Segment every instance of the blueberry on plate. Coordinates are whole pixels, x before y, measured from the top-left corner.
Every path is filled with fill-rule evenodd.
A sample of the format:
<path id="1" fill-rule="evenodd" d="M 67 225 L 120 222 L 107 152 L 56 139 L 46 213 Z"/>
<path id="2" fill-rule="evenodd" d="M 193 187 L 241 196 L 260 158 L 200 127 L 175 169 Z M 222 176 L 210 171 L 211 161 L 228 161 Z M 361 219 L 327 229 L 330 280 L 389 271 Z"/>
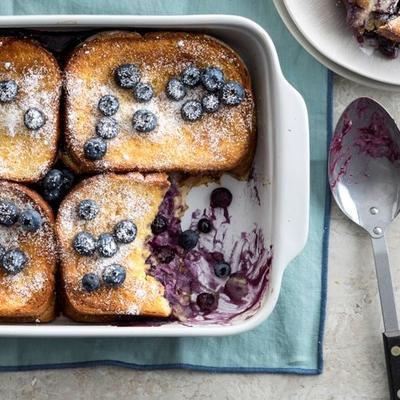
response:
<path id="1" fill-rule="evenodd" d="M 215 67 L 208 67 L 202 71 L 201 77 L 201 81 L 205 89 L 210 92 L 215 92 L 221 89 L 224 83 L 224 75 L 223 71 L 219 68 Z"/>
<path id="2" fill-rule="evenodd" d="M 133 89 L 133 93 L 135 100 L 141 103 L 143 103 L 147 102 L 151 100 L 154 94 L 152 86 L 150 84 L 146 83 L 138 82 Z"/>
<path id="3" fill-rule="evenodd" d="M 217 309 L 218 305 L 218 300 L 217 296 L 211 293 L 203 292 L 198 295 L 196 299 L 196 302 L 198 306 L 202 312 L 209 313 Z"/>
<path id="4" fill-rule="evenodd" d="M 189 100 L 184 103 L 181 109 L 181 114 L 182 118 L 186 121 L 193 122 L 199 119 L 202 115 L 203 114 L 202 105 L 199 101 L 195 100 Z"/>
<path id="5" fill-rule="evenodd" d="M 243 86 L 237 82 L 233 81 L 229 81 L 224 84 L 221 91 L 221 100 L 223 104 L 231 106 L 235 106 L 240 104 L 244 99 L 245 95 L 245 92 Z"/>
<path id="6" fill-rule="evenodd" d="M 29 209 L 22 212 L 19 217 L 19 222 L 23 229 L 28 230 L 26 231 L 34 232 L 40 229 L 43 223 L 42 217 L 40 213 L 38 211 L 31 209 Z"/>
<path id="7" fill-rule="evenodd" d="M 165 89 L 166 95 L 170 100 L 177 101 L 182 100 L 186 95 L 186 88 L 185 86 L 180 79 L 176 78 L 171 78 L 168 82 Z"/>
<path id="8" fill-rule="evenodd" d="M 232 193 L 227 189 L 222 187 L 220 188 L 214 189 L 211 194 L 211 200 L 210 204 L 212 208 L 217 208 L 219 207 L 223 208 L 227 208 L 231 203 L 233 198 Z"/>
<path id="9" fill-rule="evenodd" d="M 78 206 L 78 214 L 81 219 L 89 221 L 95 219 L 98 214 L 100 210 L 100 209 L 97 203 L 93 200 L 89 199 L 85 199 L 80 202 Z"/>
<path id="10" fill-rule="evenodd" d="M 86 158 L 90 160 L 99 160 L 105 156 L 107 149 L 107 145 L 105 141 L 101 138 L 91 138 L 85 143 L 84 148 L 84 153 Z"/>
<path id="11" fill-rule="evenodd" d="M 168 220 L 163 215 L 159 214 L 157 214 L 151 225 L 151 230 L 153 234 L 158 234 L 162 233 L 166 231 L 168 227 Z"/>
<path id="12" fill-rule="evenodd" d="M 110 265 L 105 267 L 102 273 L 102 279 L 104 283 L 108 286 L 115 287 L 122 285 L 125 280 L 126 276 L 126 268 L 118 264 L 112 264 Z"/>
<path id="13" fill-rule="evenodd" d="M 87 232 L 79 232 L 75 237 L 73 241 L 73 247 L 74 249 L 79 255 L 84 256 L 89 256 L 93 255 L 96 249 L 96 240 L 93 235 Z"/>
<path id="14" fill-rule="evenodd" d="M 115 239 L 113 235 L 106 233 L 104 233 L 99 236 L 97 243 L 97 247 L 99 254 L 103 257 L 110 257 L 114 256 L 117 252 L 118 250 L 118 246 Z"/>
<path id="15" fill-rule="evenodd" d="M 189 229 L 189 230 L 184 231 L 180 234 L 179 239 L 179 245 L 184 249 L 188 251 L 193 249 L 197 244 L 199 237 L 199 236 L 198 232 Z"/>
<path id="16" fill-rule="evenodd" d="M 18 249 L 13 249 L 8 251 L 3 255 L 1 264 L 4 270 L 9 274 L 14 275 L 18 273 L 23 270 L 25 266 L 28 261 L 28 258 L 24 252 Z"/>
<path id="17" fill-rule="evenodd" d="M 238 274 L 233 274 L 227 281 L 224 288 L 225 293 L 234 301 L 240 301 L 249 293 L 248 282 L 245 277 Z"/>
<path id="18" fill-rule="evenodd" d="M 121 221 L 115 226 L 114 231 L 114 235 L 117 241 L 124 244 L 130 243 L 134 241 L 136 237 L 137 233 L 137 227 L 135 223 L 133 221 L 129 220 L 124 220 L 122 221 Z"/>
<path id="19" fill-rule="evenodd" d="M 19 210 L 15 204 L 9 201 L 4 200 L 0 200 L 0 225 L 10 226 L 17 222 L 19 214 Z"/>
<path id="20" fill-rule="evenodd" d="M 219 262 L 214 265 L 214 272 L 217 277 L 222 278 L 226 278 L 230 276 L 231 272 L 231 268 L 229 264 L 225 262 Z"/>
<path id="21" fill-rule="evenodd" d="M 141 78 L 141 74 L 139 69 L 136 65 L 132 64 L 124 64 L 119 66 L 115 69 L 114 76 L 117 84 L 123 88 L 132 88 L 139 82 Z"/>
<path id="22" fill-rule="evenodd" d="M 175 256 L 175 252 L 174 251 L 171 247 L 167 246 L 159 246 L 161 247 L 156 248 L 154 252 L 157 259 L 160 263 L 167 264 L 169 263 L 173 260 Z"/>
<path id="23" fill-rule="evenodd" d="M 204 96 L 201 101 L 202 105 L 204 111 L 208 113 L 212 113 L 216 112 L 219 108 L 220 104 L 220 101 L 219 96 L 213 93 L 211 93 Z"/>
<path id="24" fill-rule="evenodd" d="M 46 122 L 46 118 L 43 112 L 37 108 L 34 107 L 27 110 L 24 115 L 24 123 L 26 127 L 30 130 L 37 130 L 44 126 Z"/>
<path id="25" fill-rule="evenodd" d="M 106 116 L 111 116 L 115 114 L 118 111 L 119 107 L 119 102 L 118 98 L 112 95 L 106 95 L 101 97 L 98 103 L 98 108 L 101 113 Z"/>
<path id="26" fill-rule="evenodd" d="M 10 102 L 16 98 L 18 91 L 18 87 L 17 83 L 13 80 L 3 80 L 1 81 L 0 82 L 0 102 L 3 103 Z"/>
<path id="27" fill-rule="evenodd" d="M 189 87 L 194 87 L 198 85 L 200 83 L 201 73 L 200 69 L 195 66 L 191 65 L 184 70 L 181 75 L 181 79 L 184 84 Z"/>
<path id="28" fill-rule="evenodd" d="M 212 229 L 213 226 L 212 225 L 211 221 L 207 218 L 203 218 L 199 220 L 197 226 L 199 231 L 203 233 L 209 233 Z"/>
<path id="29" fill-rule="evenodd" d="M 83 276 L 82 281 L 82 285 L 84 289 L 88 292 L 92 292 L 100 288 L 100 280 L 98 276 L 94 273 L 88 273 Z"/>
<path id="30" fill-rule="evenodd" d="M 97 123 L 95 129 L 98 136 L 103 139 L 112 139 L 116 137 L 119 133 L 119 128 L 118 123 L 116 119 L 112 117 L 102 117 Z"/>
<path id="31" fill-rule="evenodd" d="M 138 132 L 142 133 L 146 133 L 151 131 L 155 129 L 157 125 L 157 117 L 151 111 L 145 110 L 139 110 L 134 113 L 132 123 L 134 129 Z"/>

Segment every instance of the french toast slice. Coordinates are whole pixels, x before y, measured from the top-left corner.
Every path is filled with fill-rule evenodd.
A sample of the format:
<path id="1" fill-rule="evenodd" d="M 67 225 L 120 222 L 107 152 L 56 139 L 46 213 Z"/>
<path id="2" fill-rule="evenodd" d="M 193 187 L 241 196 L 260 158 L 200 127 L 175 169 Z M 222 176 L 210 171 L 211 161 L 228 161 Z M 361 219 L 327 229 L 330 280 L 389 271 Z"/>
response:
<path id="1" fill-rule="evenodd" d="M 54 228 L 54 218 L 52 210 L 42 198 L 35 192 L 19 184 L 6 181 L 0 181 L 0 318 L 0 322 L 47 322 L 55 318 L 55 279 L 58 256 L 56 238 Z M 16 214 L 9 210 L 10 204 L 16 207 Z M 25 257 L 25 262 L 21 263 L 21 257 Z"/>
<path id="2" fill-rule="evenodd" d="M 26 39 L 20 39 L 12 37 L 0 37 L 0 179 L 4 179 L 22 182 L 36 182 L 43 176 L 51 166 L 56 156 L 58 139 L 60 134 L 59 109 L 62 81 L 60 69 L 54 57 L 36 42 Z"/>
<path id="3" fill-rule="evenodd" d="M 57 216 L 56 227 L 61 255 L 61 283 L 63 294 L 64 313 L 73 320 L 87 322 L 110 322 L 122 317 L 141 316 L 168 317 L 171 312 L 170 305 L 164 297 L 164 288 L 156 279 L 146 274 L 149 266 L 145 263 L 150 253 L 145 244 L 151 232 L 150 226 L 156 215 L 160 204 L 169 186 L 166 174 L 151 174 L 144 176 L 138 173 L 130 173 L 122 175 L 107 173 L 88 178 L 75 187 L 62 202 Z M 91 235 L 97 240 L 97 248 L 90 254 L 82 255 L 77 250 L 75 239 L 82 231 Z M 137 229 L 133 241 L 119 241 L 116 231 L 117 224 L 127 220 L 133 222 Z M 115 254 L 100 252 L 100 234 L 111 233 L 116 240 L 117 250 Z M 120 265 L 124 270 L 124 280 L 114 283 L 109 281 L 104 271 L 111 265 Z M 81 214 L 81 205 L 83 200 L 92 200 L 97 211 L 91 214 Z"/>
<path id="4" fill-rule="evenodd" d="M 182 171 L 190 173 L 229 171 L 248 161 L 254 150 L 256 140 L 254 102 L 249 74 L 243 62 L 235 52 L 217 39 L 202 34 L 175 32 L 155 32 L 142 35 L 130 32 L 104 32 L 92 37 L 75 49 L 66 66 L 64 83 L 66 95 L 66 145 L 71 157 L 83 172 L 113 171 L 118 172 L 136 171 L 147 172 L 165 172 Z M 183 105 L 189 100 L 201 101 L 207 92 L 202 85 L 186 88 L 187 94 L 183 99 L 174 101 L 165 93 L 168 80 L 181 75 L 188 66 L 194 66 L 202 71 L 208 67 L 220 67 L 225 77 L 225 82 L 237 82 L 244 90 L 243 100 L 234 106 L 222 104 L 216 112 L 203 112 L 200 118 L 191 122 L 183 118 L 181 114 Z M 120 130 L 116 137 L 103 141 L 108 146 L 102 159 L 89 159 L 84 149 L 87 141 L 96 136 L 96 125 L 103 116 L 98 107 L 100 98 L 107 95 L 116 96 L 120 106 L 113 116 Z M 132 89 L 120 87 L 115 78 L 116 68 L 127 64 L 134 64 L 140 71 L 141 83 L 150 84 L 153 90 L 153 97 L 147 103 L 135 100 Z M 133 126 L 133 115 L 139 110 L 149 110 L 156 118 L 156 126 L 149 132 L 137 132 Z"/>

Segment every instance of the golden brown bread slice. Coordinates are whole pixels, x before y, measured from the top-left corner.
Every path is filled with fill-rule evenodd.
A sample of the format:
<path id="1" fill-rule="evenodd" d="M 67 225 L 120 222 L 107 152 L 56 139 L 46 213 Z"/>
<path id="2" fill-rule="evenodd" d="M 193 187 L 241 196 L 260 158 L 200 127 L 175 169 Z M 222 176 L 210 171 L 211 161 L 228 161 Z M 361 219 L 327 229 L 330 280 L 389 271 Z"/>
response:
<path id="1" fill-rule="evenodd" d="M 37 43 L 30 40 L 7 37 L 0 37 L 0 83 L 14 81 L 18 86 L 18 91 L 16 97 L 9 101 L 0 101 L 0 179 L 5 179 L 24 182 L 34 182 L 39 180 L 51 166 L 56 155 L 59 132 L 59 104 L 62 82 L 59 67 L 54 57 Z M 38 129 L 28 129 L 24 123 L 24 116 L 27 111 L 33 108 L 42 112 L 45 119 L 44 125 Z M 30 125 L 32 128 L 36 125 Z"/>
<path id="2" fill-rule="evenodd" d="M 389 20 L 388 22 L 380 26 L 377 30 L 377 32 L 379 35 L 384 37 L 395 42 L 400 42 L 400 16 Z"/>
<path id="3" fill-rule="evenodd" d="M 108 170 L 117 171 L 185 171 L 189 172 L 224 171 L 230 170 L 247 161 L 255 146 L 254 105 L 249 74 L 243 62 L 233 50 L 214 38 L 200 34 L 165 32 L 147 33 L 143 37 L 136 33 L 118 32 L 107 32 L 92 37 L 74 51 L 66 67 L 65 74 L 66 106 L 66 140 L 68 151 L 82 170 L 96 172 Z M 226 79 L 239 82 L 245 88 L 245 99 L 239 106 L 223 106 L 215 113 L 203 115 L 197 122 L 184 122 L 179 112 L 183 103 L 190 99 L 200 99 L 206 92 L 199 87 L 191 90 L 182 101 L 171 101 L 166 97 L 165 88 L 169 79 L 179 75 L 191 63 L 200 68 L 215 66 L 222 69 Z M 118 122 L 120 131 L 117 137 L 107 141 L 108 150 L 102 160 L 92 161 L 84 157 L 84 144 L 88 139 L 95 136 L 95 126 L 101 115 L 97 108 L 100 97 L 111 94 L 119 98 L 120 108 L 114 116 Z M 155 95 L 149 103 L 140 103 L 134 100 L 132 90 L 120 88 L 114 80 L 114 71 L 119 65 L 132 63 L 138 66 L 142 75 L 141 81 L 152 85 Z M 146 134 L 137 134 L 132 126 L 132 116 L 138 109 L 147 109 L 153 112 L 159 120 L 156 129 Z"/>
<path id="4" fill-rule="evenodd" d="M 4 267 L 0 268 L 0 322 L 46 322 L 52 320 L 55 316 L 55 277 L 58 257 L 55 233 L 53 212 L 44 200 L 36 193 L 22 185 L 5 181 L 0 181 L 0 200 L 14 203 L 20 211 L 32 209 L 40 213 L 43 224 L 36 232 L 26 231 L 19 222 L 11 226 L 0 225 L 0 245 L 7 251 L 17 248 L 24 252 L 28 259 L 24 269 L 14 275 L 6 272 Z"/>
<path id="5" fill-rule="evenodd" d="M 115 320 L 122 316 L 132 316 L 137 315 L 167 317 L 171 311 L 168 301 L 163 297 L 164 287 L 154 278 L 145 274 L 148 266 L 145 262 L 150 254 L 144 243 L 151 233 L 150 226 L 158 211 L 159 206 L 169 186 L 166 174 L 152 174 L 145 176 L 138 173 L 131 173 L 123 175 L 109 173 L 92 177 L 83 181 L 63 200 L 58 213 L 56 225 L 61 254 L 61 283 L 64 296 L 64 313 L 71 318 L 78 321 L 95 322 Z M 126 244 L 120 244 L 116 254 L 108 258 L 100 256 L 97 251 L 91 256 L 81 256 L 74 250 L 73 241 L 77 233 L 85 231 L 97 238 L 103 233 L 112 233 L 117 222 L 129 219 L 137 225 L 137 236 L 133 242 Z M 109 287 L 102 280 L 100 288 L 91 292 L 86 290 L 81 281 L 85 274 L 94 273 L 100 278 L 105 267 L 116 263 L 126 268 L 126 278 L 122 285 L 117 287 Z M 94 200 L 99 208 L 99 212 L 93 220 L 83 220 L 78 214 L 78 208 L 81 200 Z"/>

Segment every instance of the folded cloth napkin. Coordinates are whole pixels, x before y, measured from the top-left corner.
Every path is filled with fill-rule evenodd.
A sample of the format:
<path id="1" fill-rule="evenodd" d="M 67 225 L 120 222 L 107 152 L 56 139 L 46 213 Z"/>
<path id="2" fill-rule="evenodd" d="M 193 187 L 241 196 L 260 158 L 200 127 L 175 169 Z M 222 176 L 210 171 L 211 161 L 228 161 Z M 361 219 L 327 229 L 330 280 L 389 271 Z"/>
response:
<path id="1" fill-rule="evenodd" d="M 326 281 L 329 203 L 325 169 L 331 112 L 331 81 L 327 71 L 303 50 L 288 33 L 277 14 L 271 1 L 259 0 L 205 0 L 196 2 L 189 0 L 121 0 L 117 1 L 97 0 L 1 0 L 0 5 L 0 15 L 42 14 L 199 14 L 214 13 L 235 14 L 251 18 L 264 27 L 275 42 L 286 78 L 304 95 L 309 111 L 311 130 L 311 177 L 312 183 L 310 233 L 308 244 L 305 250 L 286 270 L 278 304 L 270 318 L 255 330 L 237 336 L 220 338 L 55 339 L 0 338 L 0 370 L 22 370 L 110 364 L 142 369 L 183 368 L 211 371 L 236 372 L 270 372 L 308 374 L 319 374 L 322 369 L 322 345 L 326 292 Z"/>

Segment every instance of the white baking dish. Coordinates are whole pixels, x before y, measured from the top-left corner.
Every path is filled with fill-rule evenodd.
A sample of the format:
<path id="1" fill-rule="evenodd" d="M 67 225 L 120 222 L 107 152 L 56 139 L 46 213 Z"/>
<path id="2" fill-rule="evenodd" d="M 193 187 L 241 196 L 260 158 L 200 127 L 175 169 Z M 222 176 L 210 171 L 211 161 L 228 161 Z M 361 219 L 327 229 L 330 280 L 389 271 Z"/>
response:
<path id="1" fill-rule="evenodd" d="M 244 226 L 253 220 L 262 227 L 266 243 L 273 245 L 273 260 L 267 289 L 259 307 L 251 317 L 223 325 L 217 323 L 197 326 L 188 326 L 178 323 L 170 323 L 159 326 L 121 326 L 76 324 L 62 317 L 49 324 L 39 325 L 0 325 L 0 336 L 179 336 L 211 336 L 235 334 L 252 329 L 265 320 L 271 313 L 278 299 L 284 271 L 288 264 L 303 248 L 307 240 L 309 212 L 309 137 L 307 112 L 305 104 L 299 93 L 287 82 L 282 73 L 274 45 L 267 33 L 257 24 L 246 18 L 223 15 L 169 16 L 52 16 L 0 17 L 0 28 L 29 28 L 49 30 L 112 28 L 182 30 L 206 32 L 226 42 L 242 56 L 250 71 L 256 96 L 257 110 L 258 142 L 255 163 L 259 183 L 258 188 L 261 199 L 261 207 L 243 211 L 247 200 L 243 198 L 243 206 L 237 201 L 237 210 Z M 192 196 L 198 200 L 202 196 Z M 229 187 L 229 178 L 225 182 Z"/>

